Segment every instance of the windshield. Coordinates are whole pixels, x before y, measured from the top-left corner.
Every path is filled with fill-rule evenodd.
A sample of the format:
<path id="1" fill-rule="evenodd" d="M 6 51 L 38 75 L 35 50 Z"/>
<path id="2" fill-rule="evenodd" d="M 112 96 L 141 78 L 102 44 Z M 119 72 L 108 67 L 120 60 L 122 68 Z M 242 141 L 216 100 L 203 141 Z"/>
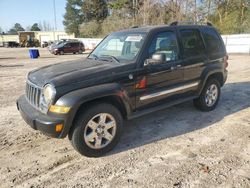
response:
<path id="1" fill-rule="evenodd" d="M 56 43 L 56 47 L 63 47 L 64 46 L 66 42 L 60 41 L 57 45 Z"/>
<path id="2" fill-rule="evenodd" d="M 128 60 L 129 61 L 134 59 L 140 50 L 143 44 L 146 34 L 147 33 L 113 33 L 104 39 L 89 56 L 91 58 L 99 59 L 108 58 L 119 62 L 124 60 Z"/>

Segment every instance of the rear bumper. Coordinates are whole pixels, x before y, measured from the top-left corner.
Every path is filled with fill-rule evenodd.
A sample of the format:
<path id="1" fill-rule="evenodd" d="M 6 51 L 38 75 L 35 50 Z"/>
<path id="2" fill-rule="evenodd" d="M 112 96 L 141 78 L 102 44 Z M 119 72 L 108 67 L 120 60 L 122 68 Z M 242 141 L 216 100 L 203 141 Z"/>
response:
<path id="1" fill-rule="evenodd" d="M 38 130 L 45 134 L 46 135 L 51 136 L 49 137 L 62 138 L 66 136 L 62 136 L 62 132 L 58 132 L 54 131 L 56 130 L 55 128 L 57 124 L 63 124 L 63 128 L 65 125 L 66 119 L 62 118 L 51 117 L 47 115 L 42 113 L 35 108 L 29 103 L 24 95 L 17 100 L 17 108 L 25 122 L 33 128 L 33 129 Z"/>

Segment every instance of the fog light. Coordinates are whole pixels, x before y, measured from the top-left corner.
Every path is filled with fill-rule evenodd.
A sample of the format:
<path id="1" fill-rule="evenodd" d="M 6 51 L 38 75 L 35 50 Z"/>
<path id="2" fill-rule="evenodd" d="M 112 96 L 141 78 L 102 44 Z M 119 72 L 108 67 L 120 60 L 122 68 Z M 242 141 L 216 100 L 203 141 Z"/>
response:
<path id="1" fill-rule="evenodd" d="M 54 113 L 65 114 L 69 112 L 70 108 L 71 107 L 61 106 L 51 105 L 49 109 L 49 111 Z"/>
<path id="2" fill-rule="evenodd" d="M 61 132 L 63 128 L 63 124 L 57 124 L 55 128 L 56 133 L 57 132 Z"/>

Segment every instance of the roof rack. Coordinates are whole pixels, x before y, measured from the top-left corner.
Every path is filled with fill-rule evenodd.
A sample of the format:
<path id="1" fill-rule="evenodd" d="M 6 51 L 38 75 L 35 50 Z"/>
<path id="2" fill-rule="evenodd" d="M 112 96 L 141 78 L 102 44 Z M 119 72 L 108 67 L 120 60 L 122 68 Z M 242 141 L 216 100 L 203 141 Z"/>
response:
<path id="1" fill-rule="evenodd" d="M 180 21 L 175 21 L 169 24 L 170 26 L 185 25 L 202 25 L 213 26 L 213 24 L 212 23 L 208 21 L 205 23 L 204 22 L 198 23 L 200 22 L 196 23 L 198 22 L 187 21 L 183 21 L 179 22 Z"/>
<path id="2" fill-rule="evenodd" d="M 132 26 L 131 28 L 139 28 L 139 26 L 137 24 L 136 26 Z"/>

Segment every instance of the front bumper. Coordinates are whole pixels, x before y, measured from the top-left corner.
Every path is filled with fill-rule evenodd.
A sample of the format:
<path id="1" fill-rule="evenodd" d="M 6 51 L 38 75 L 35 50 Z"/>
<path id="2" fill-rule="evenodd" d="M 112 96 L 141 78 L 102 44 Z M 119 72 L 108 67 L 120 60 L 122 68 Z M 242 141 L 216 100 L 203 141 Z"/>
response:
<path id="1" fill-rule="evenodd" d="M 66 119 L 62 117 L 59 118 L 55 117 L 51 117 L 47 115 L 42 113 L 31 105 L 27 100 L 25 96 L 23 94 L 17 101 L 17 108 L 25 122 L 30 125 L 33 129 L 38 130 L 47 135 L 51 137 L 59 138 L 63 138 L 65 136 L 62 136 L 62 132 L 55 132 L 56 128 L 55 128 L 57 124 L 63 124 L 64 127 L 65 125 Z"/>

